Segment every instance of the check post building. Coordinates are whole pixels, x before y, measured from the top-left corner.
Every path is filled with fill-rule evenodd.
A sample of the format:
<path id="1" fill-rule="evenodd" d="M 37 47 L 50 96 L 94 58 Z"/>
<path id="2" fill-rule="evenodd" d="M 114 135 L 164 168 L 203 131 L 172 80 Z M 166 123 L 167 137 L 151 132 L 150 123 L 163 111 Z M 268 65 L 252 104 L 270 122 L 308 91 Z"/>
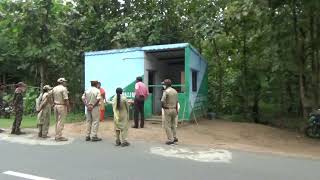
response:
<path id="1" fill-rule="evenodd" d="M 178 98 L 180 106 L 179 115 L 179 120 L 189 121 L 207 114 L 207 96 L 208 86 L 207 63 L 197 50 L 187 43 L 181 43 L 179 44 L 157 45 L 113 50 L 90 52 L 85 52 L 85 87 L 87 90 L 90 86 L 90 80 L 95 79 L 99 80 L 106 92 L 106 98 L 111 101 L 114 96 L 116 88 L 121 86 L 124 90 L 124 94 L 129 98 L 134 98 L 135 84 L 136 77 L 141 76 L 149 89 L 150 94 L 148 98 L 145 102 L 145 114 L 146 120 L 161 115 L 161 105 L 162 87 L 161 82 L 167 78 L 171 79 L 173 84 L 172 87 L 176 89 L 178 93 Z M 107 115 L 112 115 L 112 108 L 109 104 L 106 108 Z"/>

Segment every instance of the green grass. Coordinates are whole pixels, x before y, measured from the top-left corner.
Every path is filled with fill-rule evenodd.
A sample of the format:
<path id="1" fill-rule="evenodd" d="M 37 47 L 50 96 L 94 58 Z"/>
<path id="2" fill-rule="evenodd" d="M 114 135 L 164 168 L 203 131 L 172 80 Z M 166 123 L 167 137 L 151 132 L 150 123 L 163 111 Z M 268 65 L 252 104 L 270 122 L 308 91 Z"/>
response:
<path id="1" fill-rule="evenodd" d="M 23 118 L 21 126 L 23 128 L 36 128 L 37 122 L 37 116 L 33 115 L 25 115 L 27 116 L 23 116 Z M 84 119 L 84 114 L 80 113 L 70 113 L 68 115 L 65 123 L 70 123 L 83 121 Z M 12 117 L 10 119 L 6 119 L 0 118 L 0 128 L 9 128 L 11 127 L 14 120 L 14 116 L 10 116 Z M 50 119 L 50 126 L 54 125 L 55 123 L 55 119 L 53 115 L 52 115 Z"/>

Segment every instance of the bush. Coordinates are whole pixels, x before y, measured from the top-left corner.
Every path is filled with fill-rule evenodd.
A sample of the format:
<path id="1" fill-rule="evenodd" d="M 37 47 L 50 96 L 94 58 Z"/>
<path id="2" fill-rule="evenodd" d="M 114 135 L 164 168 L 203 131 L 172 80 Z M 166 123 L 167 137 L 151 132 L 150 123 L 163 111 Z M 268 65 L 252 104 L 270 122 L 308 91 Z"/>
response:
<path id="1" fill-rule="evenodd" d="M 26 92 L 24 98 L 24 114 L 31 114 L 35 113 L 35 101 L 38 96 L 39 96 L 39 92 L 38 89 L 32 88 L 28 88 Z"/>

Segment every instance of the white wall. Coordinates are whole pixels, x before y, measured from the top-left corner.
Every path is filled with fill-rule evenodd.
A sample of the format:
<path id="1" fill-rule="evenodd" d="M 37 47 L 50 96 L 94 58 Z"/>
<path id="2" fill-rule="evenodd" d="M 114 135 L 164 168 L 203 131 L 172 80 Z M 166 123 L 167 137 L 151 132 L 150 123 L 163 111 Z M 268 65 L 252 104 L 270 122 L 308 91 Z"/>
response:
<path id="1" fill-rule="evenodd" d="M 97 80 L 101 82 L 103 87 L 106 92 L 106 97 L 109 98 L 114 95 L 115 95 L 115 91 L 117 87 L 123 88 L 134 82 L 137 76 L 142 76 L 144 72 L 144 55 L 143 51 L 133 51 L 129 52 L 109 53 L 104 54 L 90 55 L 85 55 L 85 89 L 88 89 L 90 86 L 90 80 Z"/>

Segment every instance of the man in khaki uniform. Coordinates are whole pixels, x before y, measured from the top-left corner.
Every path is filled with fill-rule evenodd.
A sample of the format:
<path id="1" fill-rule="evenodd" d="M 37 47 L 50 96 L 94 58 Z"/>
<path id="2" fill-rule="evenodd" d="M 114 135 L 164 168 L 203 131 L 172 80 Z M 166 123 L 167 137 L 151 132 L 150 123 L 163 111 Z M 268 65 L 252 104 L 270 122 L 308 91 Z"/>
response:
<path id="1" fill-rule="evenodd" d="M 89 90 L 85 91 L 83 95 L 82 96 L 82 100 L 85 105 L 87 109 L 86 117 L 87 119 L 87 124 L 86 141 L 101 141 L 102 139 L 97 137 L 97 131 L 98 133 L 100 115 L 99 110 L 99 103 L 101 99 L 101 96 L 100 91 L 97 87 L 98 83 L 98 81 L 91 81 L 91 87 Z"/>
<path id="2" fill-rule="evenodd" d="M 178 142 L 178 140 L 176 136 L 176 126 L 175 119 L 178 114 L 177 106 L 178 102 L 178 94 L 176 90 L 171 87 L 171 80 L 169 79 L 165 79 L 167 80 L 164 80 L 165 89 L 163 93 L 162 100 L 161 98 L 162 107 L 164 110 L 164 128 L 166 132 L 168 140 L 166 143 L 168 145 L 175 144 L 173 143 Z"/>
<path id="3" fill-rule="evenodd" d="M 54 87 L 52 91 L 53 95 L 54 105 L 54 110 L 56 121 L 56 131 L 55 140 L 58 141 L 67 141 L 68 139 L 62 136 L 62 132 L 64 127 L 64 122 L 66 118 L 68 112 L 69 106 L 68 91 L 66 87 L 66 81 L 68 81 L 64 78 L 60 78 L 56 81 L 60 84 L 55 87 Z"/>
<path id="4" fill-rule="evenodd" d="M 40 104 L 37 110 L 38 114 L 38 124 L 39 132 L 38 136 L 42 138 L 48 138 L 48 132 L 50 123 L 51 109 L 53 103 L 52 96 L 52 87 L 48 86 L 50 85 L 45 85 L 43 88 L 43 92 L 39 97 Z"/>

